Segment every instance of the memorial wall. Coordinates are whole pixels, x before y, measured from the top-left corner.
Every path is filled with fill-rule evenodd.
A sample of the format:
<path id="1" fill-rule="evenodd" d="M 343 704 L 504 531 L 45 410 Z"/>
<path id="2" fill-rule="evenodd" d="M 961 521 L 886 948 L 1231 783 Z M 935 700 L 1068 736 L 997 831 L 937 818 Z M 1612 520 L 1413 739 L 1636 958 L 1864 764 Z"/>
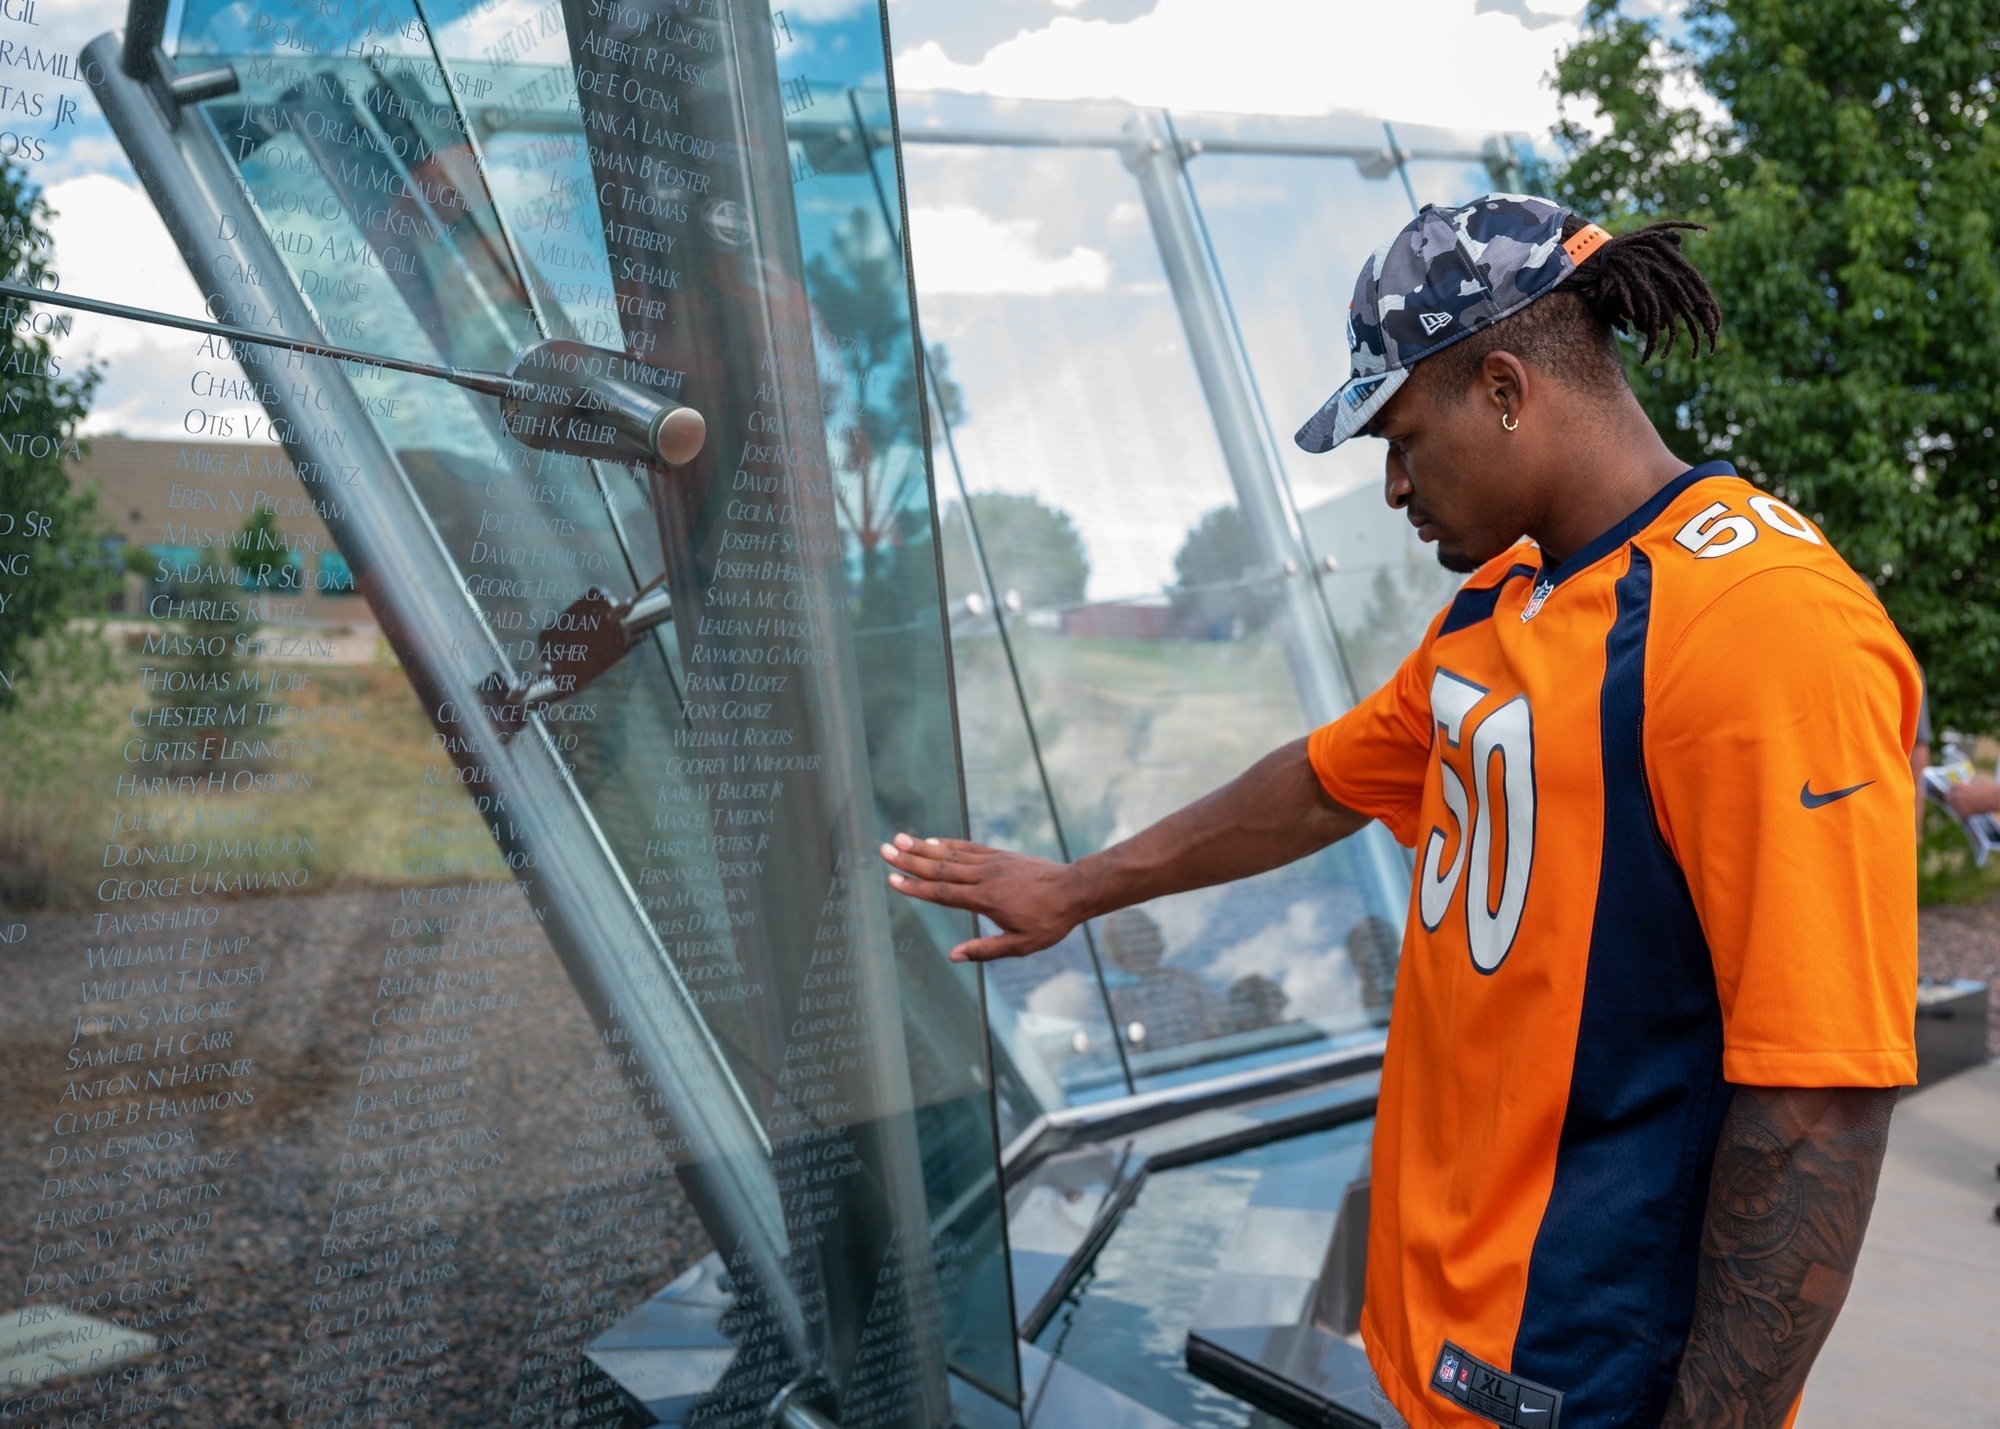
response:
<path id="1" fill-rule="evenodd" d="M 922 396 L 896 211 L 901 168 L 846 96 L 886 74 L 881 13 L 814 5 L 809 19 L 758 0 L 186 0 L 100 14 L 18 0 L 0 6 L 0 650 L 0 1425 L 1019 1424 L 985 1025 L 976 974 L 945 959 L 968 922 L 888 898 L 871 851 L 892 829 L 964 827 Z"/>

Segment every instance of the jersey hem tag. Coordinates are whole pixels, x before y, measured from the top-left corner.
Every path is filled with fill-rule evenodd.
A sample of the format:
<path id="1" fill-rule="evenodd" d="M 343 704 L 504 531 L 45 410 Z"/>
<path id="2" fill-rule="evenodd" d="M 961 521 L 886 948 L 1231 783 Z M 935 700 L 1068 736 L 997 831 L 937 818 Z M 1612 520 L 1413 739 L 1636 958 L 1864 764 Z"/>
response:
<path id="1" fill-rule="evenodd" d="M 1473 1413 L 1507 1429 L 1558 1429 L 1563 1396 L 1560 1391 L 1501 1371 L 1472 1356 L 1448 1340 L 1444 1342 L 1430 1381 L 1430 1388 Z"/>

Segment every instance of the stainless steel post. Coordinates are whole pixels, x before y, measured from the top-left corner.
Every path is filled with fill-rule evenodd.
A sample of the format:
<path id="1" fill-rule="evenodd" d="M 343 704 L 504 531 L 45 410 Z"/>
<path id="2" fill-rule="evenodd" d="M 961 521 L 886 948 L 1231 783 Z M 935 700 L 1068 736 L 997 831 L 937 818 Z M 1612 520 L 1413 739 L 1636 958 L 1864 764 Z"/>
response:
<path id="1" fill-rule="evenodd" d="M 1227 309 L 1222 286 L 1200 228 L 1179 145 L 1163 111 L 1147 109 L 1126 124 L 1122 158 L 1136 178 L 1236 495 L 1261 564 L 1279 578 L 1279 634 L 1309 726 L 1318 726 L 1344 713 L 1363 692 L 1353 689 L 1336 651 L 1338 635 L 1310 567 L 1310 559 L 1290 507 L 1250 380 L 1248 359 Z M 1383 831 L 1372 827 L 1358 835 L 1359 849 L 1391 909 L 1399 907 L 1408 879 L 1408 864 Z"/>
<path id="2" fill-rule="evenodd" d="M 1322 724 L 1347 709 L 1353 700 L 1335 654 L 1335 632 L 1307 572 L 1305 550 L 1283 494 L 1282 480 L 1269 446 L 1238 342 L 1187 191 L 1182 156 L 1162 111 L 1140 111 L 1126 126 L 1122 157 L 1138 184 L 1239 506 L 1264 572 L 1279 580 L 1279 633 L 1308 721 Z"/>

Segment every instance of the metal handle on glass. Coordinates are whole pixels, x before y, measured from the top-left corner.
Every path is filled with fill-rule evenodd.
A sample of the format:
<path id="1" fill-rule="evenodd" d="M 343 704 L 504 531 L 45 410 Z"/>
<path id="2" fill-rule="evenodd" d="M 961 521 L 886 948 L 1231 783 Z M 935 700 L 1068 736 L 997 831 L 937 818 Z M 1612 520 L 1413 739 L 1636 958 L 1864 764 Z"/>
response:
<path id="1" fill-rule="evenodd" d="M 0 280 L 0 299 L 52 305 L 266 347 L 438 379 L 467 390 L 501 398 L 509 431 L 525 444 L 613 461 L 641 460 L 679 467 L 694 459 L 705 443 L 706 421 L 698 411 L 650 391 L 647 387 L 609 374 L 619 368 L 662 375 L 635 360 L 608 350 L 560 341 L 541 342 L 523 354 L 509 374 L 448 366 L 261 332 L 237 326 Z M 534 368 L 549 365 L 550 349 L 571 349 L 585 364 L 571 377 L 539 378 Z"/>

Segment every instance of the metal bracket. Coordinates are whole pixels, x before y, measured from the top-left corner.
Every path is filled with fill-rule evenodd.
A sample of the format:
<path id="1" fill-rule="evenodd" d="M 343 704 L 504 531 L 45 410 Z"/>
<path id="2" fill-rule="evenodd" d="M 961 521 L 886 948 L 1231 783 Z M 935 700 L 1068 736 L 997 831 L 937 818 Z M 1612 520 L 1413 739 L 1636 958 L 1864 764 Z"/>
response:
<path id="1" fill-rule="evenodd" d="M 592 587 L 556 617 L 537 639 L 538 668 L 529 674 L 510 676 L 501 670 L 490 673 L 478 686 L 481 700 L 504 742 L 509 740 L 550 705 L 573 697 L 624 659 L 650 631 L 672 619 L 674 606 L 661 576 L 622 604 L 600 587 Z"/>
<path id="2" fill-rule="evenodd" d="M 565 339 L 546 339 L 522 352 L 508 373 L 510 387 L 502 402 L 503 425 L 511 437 L 529 447 L 621 463 L 644 462 L 680 467 L 695 459 L 705 442 L 706 422 L 700 413 L 660 393 L 660 386 L 678 385 L 678 377 L 624 354 Z"/>
<path id="3" fill-rule="evenodd" d="M 524 351 L 508 374 L 446 366 L 255 331 L 229 324 L 174 315 L 72 293 L 44 290 L 0 279 L 0 299 L 52 305 L 251 344 L 438 379 L 470 391 L 501 398 L 504 429 L 525 446 L 621 463 L 648 462 L 676 467 L 691 461 L 705 443 L 706 423 L 701 414 L 640 384 L 662 380 L 658 370 L 620 353 L 564 340 L 546 340 Z M 612 374 L 631 373 L 639 382 Z"/>
<path id="4" fill-rule="evenodd" d="M 120 65 L 127 75 L 146 86 L 169 120 L 177 121 L 179 108 L 236 93 L 241 84 L 233 67 L 222 63 L 183 73 L 164 48 L 168 0 L 130 0 Z"/>

